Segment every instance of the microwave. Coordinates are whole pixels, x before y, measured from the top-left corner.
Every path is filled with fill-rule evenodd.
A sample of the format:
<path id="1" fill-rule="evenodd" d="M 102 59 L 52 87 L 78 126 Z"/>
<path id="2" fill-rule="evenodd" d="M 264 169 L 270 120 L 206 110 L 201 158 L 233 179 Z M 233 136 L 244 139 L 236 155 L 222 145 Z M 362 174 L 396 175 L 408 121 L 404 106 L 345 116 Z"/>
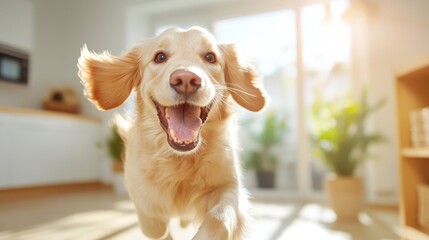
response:
<path id="1" fill-rule="evenodd" d="M 0 81 L 4 81 L 12 83 L 22 84 L 26 85 L 28 83 L 29 63 L 29 55 L 24 51 L 19 50 L 2 44 L 0 44 Z"/>

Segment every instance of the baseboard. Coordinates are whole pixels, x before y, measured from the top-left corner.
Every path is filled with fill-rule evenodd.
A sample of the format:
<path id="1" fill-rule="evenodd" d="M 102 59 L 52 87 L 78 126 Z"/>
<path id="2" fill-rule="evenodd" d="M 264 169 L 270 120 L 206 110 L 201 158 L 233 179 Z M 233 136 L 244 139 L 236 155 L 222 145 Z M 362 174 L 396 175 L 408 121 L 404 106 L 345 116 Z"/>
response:
<path id="1" fill-rule="evenodd" d="M 107 185 L 101 182 L 97 181 L 91 181 L 89 182 L 65 183 L 46 185 L 39 186 L 21 187 L 4 189 L 0 189 L 0 200 L 11 199 L 16 198 L 29 197 L 51 193 L 55 193 L 68 192 L 89 190 L 102 189 L 112 189 L 112 185 Z"/>

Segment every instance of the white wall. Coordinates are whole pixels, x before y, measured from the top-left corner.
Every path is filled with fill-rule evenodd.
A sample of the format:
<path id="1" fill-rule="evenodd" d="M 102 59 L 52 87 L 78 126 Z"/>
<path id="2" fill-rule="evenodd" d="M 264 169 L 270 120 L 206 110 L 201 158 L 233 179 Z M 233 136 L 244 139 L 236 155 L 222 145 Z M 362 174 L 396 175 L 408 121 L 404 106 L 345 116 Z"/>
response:
<path id="1" fill-rule="evenodd" d="M 89 115 L 100 115 L 98 111 L 89 103 L 83 95 L 80 80 L 77 75 L 77 60 L 80 55 L 80 48 L 86 43 L 91 50 L 99 51 L 108 50 L 115 54 L 119 54 L 124 50 L 125 36 L 125 11 L 126 3 L 119 1 L 102 1 L 98 0 L 90 1 L 74 0 L 76 1 L 56 0 L 40 0 L 35 2 L 36 28 L 36 40 L 37 62 L 35 78 L 44 78 L 45 89 L 51 86 L 59 86 L 68 85 L 73 87 L 78 91 L 82 105 L 82 113 Z"/>
<path id="2" fill-rule="evenodd" d="M 67 83 L 82 91 L 80 80 L 77 75 L 77 60 L 80 55 L 80 48 L 86 43 L 89 49 L 99 52 L 107 50 L 114 54 L 121 54 L 125 49 L 125 10 L 128 4 L 133 1 L 96 0 L 89 1 L 83 0 L 69 1 L 65 0 L 59 3 L 65 11 L 63 14 L 67 20 L 63 24 L 63 32 L 66 36 L 64 50 L 64 57 L 60 64 L 64 67 L 62 74 L 66 79 Z M 82 113 L 90 115 L 99 115 L 103 120 L 104 126 L 102 135 L 103 139 L 107 139 L 110 133 L 108 123 L 114 112 L 100 112 L 80 93 L 82 105 Z M 111 171 L 110 160 L 106 149 L 102 155 L 101 180 L 105 182 L 112 182 L 112 175 Z M 43 0 L 40 7 L 42 9 L 51 4 L 56 4 L 58 0 Z M 49 15 L 49 10 L 44 13 Z"/>
<path id="3" fill-rule="evenodd" d="M 23 0 L 0 0 L 0 43 L 7 45 L 26 51 L 31 55 L 32 55 L 34 47 L 34 17 L 33 4 L 31 1 Z M 0 104 L 28 106 L 32 105 L 33 100 L 32 95 L 33 86 L 24 86 L 13 84 L 9 84 L 4 82 L 0 82 Z M 32 81 L 32 77 L 30 76 L 30 82 Z M 30 66 L 30 71 L 31 69 L 33 66 Z"/>
<path id="4" fill-rule="evenodd" d="M 34 35 L 33 27 L 33 5 L 31 1 L 23 0 L 0 0 L 0 42 L 12 45 L 18 48 L 29 51 L 33 50 L 33 33 Z"/>
<path id="5" fill-rule="evenodd" d="M 51 87 L 57 87 L 70 86 L 76 89 L 81 97 L 82 109 L 83 114 L 92 115 L 99 115 L 98 111 L 80 94 L 82 89 L 77 73 L 77 60 L 80 54 L 80 49 L 85 42 L 89 48 L 97 51 L 108 50 L 119 55 L 125 48 L 125 20 L 126 8 L 136 3 L 142 4 L 142 1 L 134 0 L 121 1 L 109 0 L 95 0 L 91 1 L 77 0 L 72 1 L 62 0 L 0 0 L 0 42 L 29 51 L 31 59 L 29 84 L 25 86 L 0 82 L 0 104 L 4 104 L 23 107 L 40 108 L 43 97 Z"/>

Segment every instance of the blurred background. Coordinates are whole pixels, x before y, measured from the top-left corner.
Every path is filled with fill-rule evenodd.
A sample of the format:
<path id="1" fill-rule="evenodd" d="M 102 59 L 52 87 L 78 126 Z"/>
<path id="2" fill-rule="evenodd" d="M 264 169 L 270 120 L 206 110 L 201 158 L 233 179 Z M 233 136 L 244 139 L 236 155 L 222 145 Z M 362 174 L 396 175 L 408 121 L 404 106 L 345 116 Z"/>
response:
<path id="1" fill-rule="evenodd" d="M 77 72 L 77 60 L 83 45 L 97 52 L 107 50 L 114 54 L 120 54 L 144 38 L 153 37 L 169 27 L 187 28 L 196 25 L 206 28 L 221 42 L 236 43 L 240 52 L 252 63 L 263 78 L 272 102 L 265 112 L 255 114 L 240 110 L 240 136 L 245 183 L 259 206 L 255 213 L 261 224 L 256 239 L 399 239 L 400 170 L 398 121 L 396 103 L 401 101 L 395 89 L 397 78 L 403 67 L 429 57 L 429 1 L 422 0 L 184 0 L 0 0 L 0 239 L 57 239 L 119 239 L 116 234 L 136 227 L 135 219 L 126 214 L 123 225 L 115 223 L 112 232 L 74 227 L 78 235 L 67 235 L 58 230 L 57 235 L 42 235 L 60 221 L 74 215 L 77 222 L 88 221 L 86 226 L 107 226 L 101 221 L 117 218 L 105 212 L 117 209 L 129 214 L 133 209 L 120 186 L 121 166 L 112 168 L 114 162 L 109 152 L 114 132 L 109 123 L 114 112 L 100 112 L 84 98 Z M 385 210 L 389 213 L 370 213 L 356 225 L 331 225 L 335 216 L 327 206 L 324 185 L 326 176 L 331 174 L 354 175 L 362 179 L 365 206 Z M 358 160 L 349 167 L 352 174 L 341 174 L 328 156 L 336 147 L 343 149 L 334 130 L 341 127 L 342 112 L 349 112 L 346 133 L 357 137 L 363 131 L 374 140 L 349 154 Z M 322 222 L 312 233 L 322 233 L 311 238 L 305 225 L 299 225 L 285 235 L 280 231 L 295 222 L 291 216 L 307 218 L 309 213 L 314 222 Z M 133 97 L 121 109 L 133 110 Z M 79 215 L 103 209 L 103 215 Z M 123 239 L 140 239 L 134 228 L 134 234 Z M 71 204 L 67 211 L 62 208 L 64 201 Z M 367 109 L 368 114 L 362 113 L 358 109 Z M 362 229 L 371 233 L 363 236 Z M 28 201 L 35 196 L 35 202 Z M 263 205 L 272 202 L 276 205 Z"/>

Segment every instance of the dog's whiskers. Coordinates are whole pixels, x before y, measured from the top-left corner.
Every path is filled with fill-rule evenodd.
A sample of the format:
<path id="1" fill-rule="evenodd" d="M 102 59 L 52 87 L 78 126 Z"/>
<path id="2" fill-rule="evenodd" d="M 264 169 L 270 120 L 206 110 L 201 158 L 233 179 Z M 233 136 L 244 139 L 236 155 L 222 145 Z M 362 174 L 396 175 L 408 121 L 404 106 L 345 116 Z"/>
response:
<path id="1" fill-rule="evenodd" d="M 248 93 L 243 90 L 236 88 L 225 86 L 221 86 L 217 85 L 219 86 L 214 86 L 217 87 L 219 89 L 223 90 L 227 90 L 231 92 L 237 93 L 238 98 L 239 97 L 245 102 L 249 104 L 250 104 L 249 100 L 242 96 L 242 94 L 247 95 L 251 97 L 256 97 L 255 95 Z"/>
<path id="2" fill-rule="evenodd" d="M 216 111 L 218 116 L 216 117 L 221 117 L 220 107 L 218 103 L 223 101 L 222 100 L 219 96 L 220 95 L 215 95 L 214 99 L 213 100 L 214 104 L 213 104 L 215 108 L 216 106 Z"/>
<path id="3" fill-rule="evenodd" d="M 248 104 L 251 104 L 249 100 L 243 97 L 242 95 L 238 94 L 237 96 L 241 99 Z"/>
<path id="4" fill-rule="evenodd" d="M 222 94 L 216 94 L 213 100 L 214 105 L 216 105 L 217 111 L 219 115 L 220 113 L 220 108 L 219 104 L 214 104 L 217 103 L 221 103 L 226 105 L 227 107 L 234 108 L 234 104 L 233 106 L 227 99 L 222 96 Z"/>
<path id="5" fill-rule="evenodd" d="M 239 88 L 241 87 L 237 87 L 225 86 L 218 85 L 216 86 L 215 87 L 222 90 L 227 90 L 231 92 L 240 93 L 244 94 L 251 97 L 256 97 L 256 95 L 252 94 L 249 93 L 241 89 Z M 231 83 L 230 85 L 235 85 Z"/>

